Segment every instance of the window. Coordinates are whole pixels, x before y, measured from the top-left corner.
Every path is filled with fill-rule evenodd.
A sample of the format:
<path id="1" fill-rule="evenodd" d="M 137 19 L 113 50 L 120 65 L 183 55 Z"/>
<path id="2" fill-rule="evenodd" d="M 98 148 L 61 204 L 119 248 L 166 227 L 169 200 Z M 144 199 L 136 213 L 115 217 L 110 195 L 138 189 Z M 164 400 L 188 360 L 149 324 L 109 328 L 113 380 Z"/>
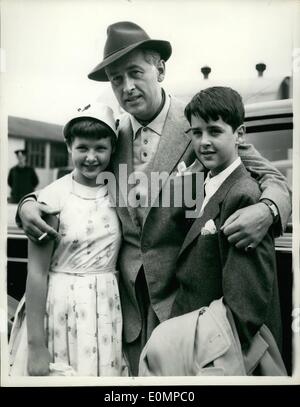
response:
<path id="1" fill-rule="evenodd" d="M 26 147 L 27 153 L 27 159 L 28 165 L 29 165 L 35 168 L 45 168 L 45 147 L 46 143 L 44 141 L 36 140 L 26 140 L 25 149 Z"/>
<path id="2" fill-rule="evenodd" d="M 50 146 L 50 168 L 57 168 L 64 167 L 68 166 L 68 153 L 66 145 L 63 143 L 51 143 Z"/>

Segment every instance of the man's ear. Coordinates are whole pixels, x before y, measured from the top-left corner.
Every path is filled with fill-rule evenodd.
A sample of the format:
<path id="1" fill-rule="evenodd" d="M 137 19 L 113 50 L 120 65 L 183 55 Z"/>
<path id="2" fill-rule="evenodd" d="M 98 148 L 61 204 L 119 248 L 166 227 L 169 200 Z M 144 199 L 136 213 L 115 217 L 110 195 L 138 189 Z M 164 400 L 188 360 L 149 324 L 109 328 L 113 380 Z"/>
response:
<path id="1" fill-rule="evenodd" d="M 246 129 L 244 124 L 241 124 L 236 130 L 236 136 L 237 136 L 236 140 L 236 144 L 238 145 L 243 144 L 245 143 L 245 139 Z"/>
<path id="2" fill-rule="evenodd" d="M 162 82 L 164 80 L 165 74 L 165 62 L 164 60 L 160 60 L 157 67 L 158 75 L 158 82 Z"/>

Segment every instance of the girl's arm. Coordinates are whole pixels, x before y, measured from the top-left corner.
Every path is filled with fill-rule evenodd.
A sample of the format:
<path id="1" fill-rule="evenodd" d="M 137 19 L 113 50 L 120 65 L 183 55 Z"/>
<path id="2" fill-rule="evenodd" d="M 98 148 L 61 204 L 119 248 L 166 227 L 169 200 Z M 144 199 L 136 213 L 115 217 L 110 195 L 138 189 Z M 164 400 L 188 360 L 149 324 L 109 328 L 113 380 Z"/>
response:
<path id="1" fill-rule="evenodd" d="M 29 240 L 28 243 L 28 273 L 25 296 L 26 302 L 27 328 L 28 342 L 28 374 L 34 376 L 41 376 L 49 374 L 49 369 L 50 355 L 47 347 L 44 326 L 44 320 L 46 309 L 47 288 L 48 272 L 54 245 L 54 241 L 49 241 L 39 245 Z M 50 221 L 54 227 L 57 227 L 57 218 L 53 216 Z"/>

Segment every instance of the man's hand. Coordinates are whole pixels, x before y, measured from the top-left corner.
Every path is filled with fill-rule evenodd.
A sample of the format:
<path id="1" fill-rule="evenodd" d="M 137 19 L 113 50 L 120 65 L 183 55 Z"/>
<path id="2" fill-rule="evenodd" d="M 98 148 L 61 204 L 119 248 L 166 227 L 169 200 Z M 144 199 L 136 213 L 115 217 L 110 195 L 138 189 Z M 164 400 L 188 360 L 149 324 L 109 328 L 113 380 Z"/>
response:
<path id="1" fill-rule="evenodd" d="M 50 354 L 49 351 L 46 346 L 29 346 L 28 353 L 28 362 L 27 366 L 28 374 L 31 376 L 48 376 L 49 374 L 49 364 L 51 360 Z"/>
<path id="2" fill-rule="evenodd" d="M 45 233 L 47 233 L 47 237 L 41 241 L 43 242 L 48 239 L 58 239 L 59 235 L 57 231 L 46 223 L 42 218 L 43 216 L 46 220 L 47 215 L 55 215 L 59 213 L 59 211 L 52 208 L 45 204 L 42 204 L 32 200 L 30 200 L 25 202 L 21 207 L 19 215 L 22 222 L 23 229 L 25 233 L 29 239 L 36 243 L 40 243 L 38 238 Z"/>
<path id="3" fill-rule="evenodd" d="M 273 222 L 273 218 L 269 209 L 264 203 L 258 203 L 238 210 L 234 213 L 226 220 L 221 229 L 227 237 L 229 242 L 240 249 L 246 249 L 249 245 L 254 248 L 260 243 L 268 231 Z"/>

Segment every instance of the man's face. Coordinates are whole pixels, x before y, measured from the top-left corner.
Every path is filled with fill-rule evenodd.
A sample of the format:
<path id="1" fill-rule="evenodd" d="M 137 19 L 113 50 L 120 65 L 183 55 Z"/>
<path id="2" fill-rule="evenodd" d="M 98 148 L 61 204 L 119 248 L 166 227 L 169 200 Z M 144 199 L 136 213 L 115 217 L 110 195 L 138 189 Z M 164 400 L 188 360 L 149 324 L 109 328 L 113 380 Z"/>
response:
<path id="1" fill-rule="evenodd" d="M 145 60 L 144 53 L 140 50 L 135 50 L 130 53 L 115 63 L 106 68 L 106 73 L 108 77 L 115 95 L 120 105 L 124 110 L 141 120 L 149 120 L 156 114 L 160 106 L 162 98 L 161 93 L 161 88 L 158 82 L 162 80 L 165 68 L 162 60 L 158 68 Z"/>
<path id="2" fill-rule="evenodd" d="M 216 121 L 210 120 L 207 122 L 200 117 L 192 115 L 191 120 L 191 134 L 193 147 L 197 157 L 205 167 L 211 171 L 212 175 L 216 175 L 230 165 L 238 157 L 237 147 L 243 136 L 244 130 L 244 126 L 239 126 L 239 128 L 234 131 L 230 125 L 226 123 L 220 118 Z"/>
<path id="3" fill-rule="evenodd" d="M 26 163 L 26 157 L 22 152 L 18 152 L 17 157 L 18 161 L 18 165 L 22 167 L 24 167 Z"/>

